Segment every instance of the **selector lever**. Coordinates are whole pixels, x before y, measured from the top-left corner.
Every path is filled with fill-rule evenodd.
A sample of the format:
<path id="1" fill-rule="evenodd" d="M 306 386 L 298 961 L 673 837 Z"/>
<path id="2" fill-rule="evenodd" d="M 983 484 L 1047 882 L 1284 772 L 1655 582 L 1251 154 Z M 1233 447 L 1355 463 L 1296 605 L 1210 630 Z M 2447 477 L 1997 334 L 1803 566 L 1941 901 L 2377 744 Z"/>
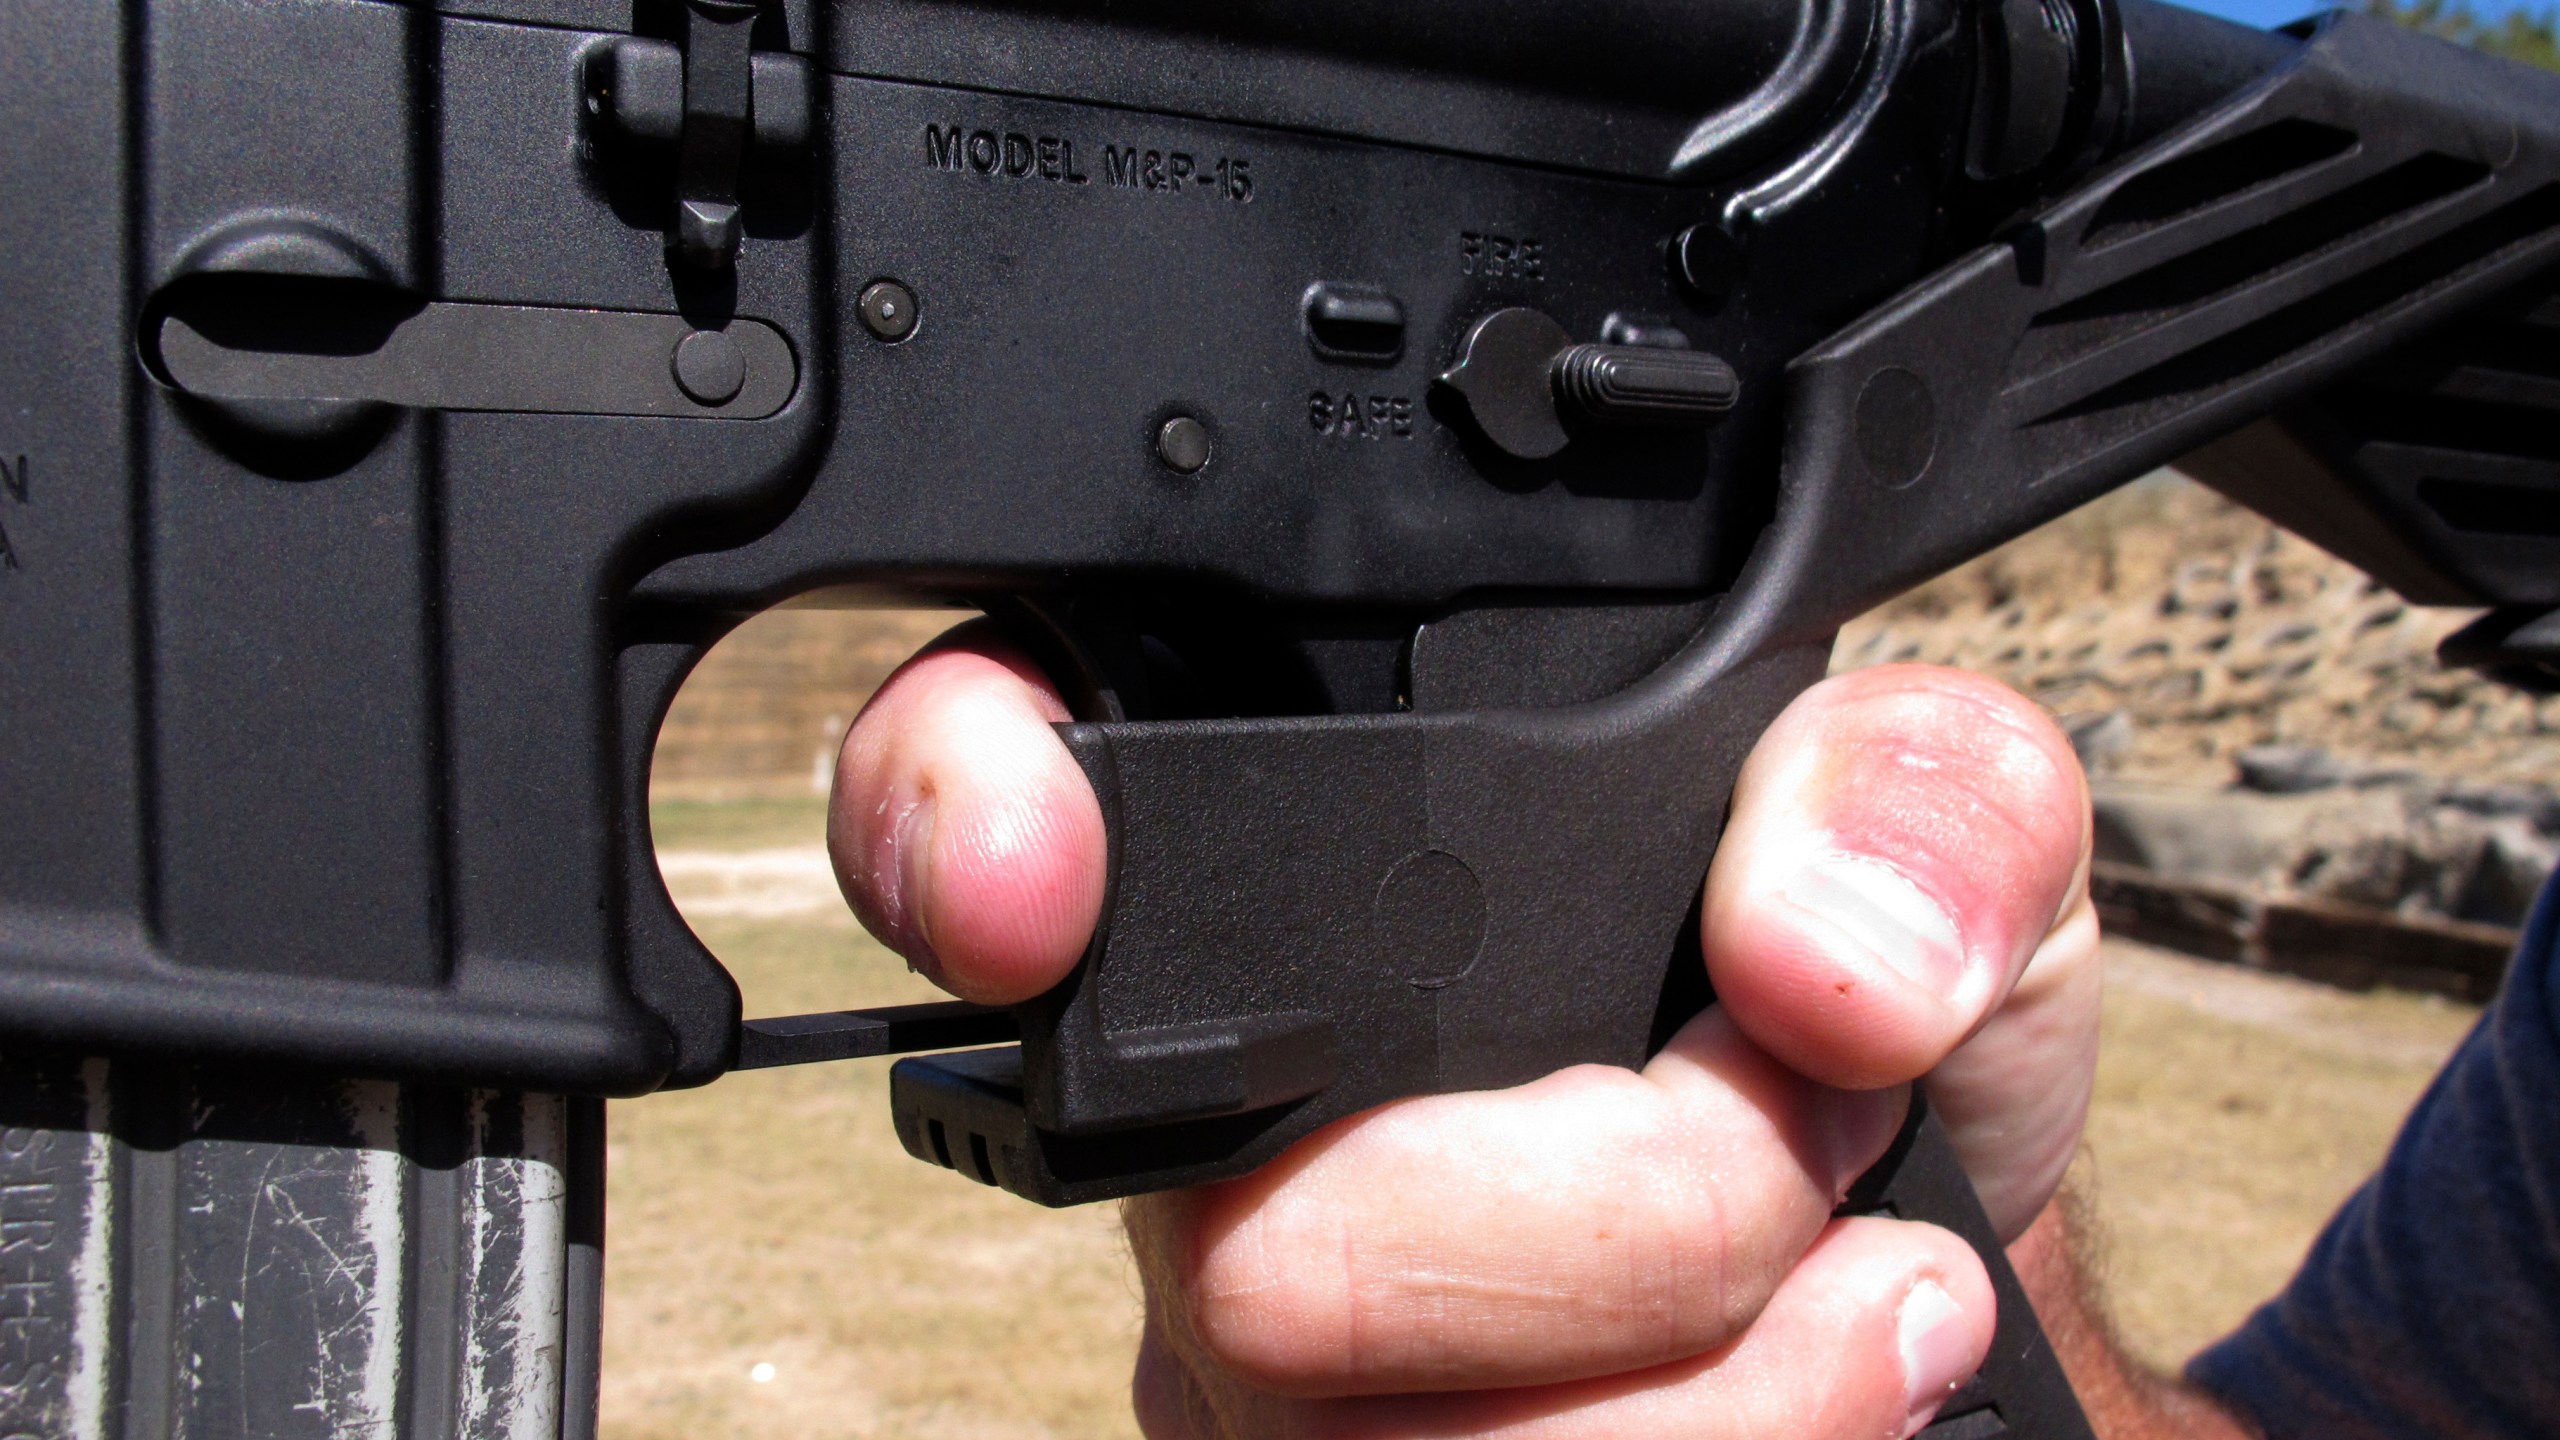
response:
<path id="1" fill-rule="evenodd" d="M 1485 438 L 1509 455 L 1528 461 L 1552 457 L 1570 444 L 1575 423 L 1606 427 L 1701 428 L 1731 410 L 1739 395 L 1739 378 L 1725 361 L 1704 352 L 1618 345 L 1576 344 L 1560 323 L 1534 309 L 1515 306 L 1480 319 L 1461 343 L 1456 363 L 1438 380 L 1458 397 Z"/>

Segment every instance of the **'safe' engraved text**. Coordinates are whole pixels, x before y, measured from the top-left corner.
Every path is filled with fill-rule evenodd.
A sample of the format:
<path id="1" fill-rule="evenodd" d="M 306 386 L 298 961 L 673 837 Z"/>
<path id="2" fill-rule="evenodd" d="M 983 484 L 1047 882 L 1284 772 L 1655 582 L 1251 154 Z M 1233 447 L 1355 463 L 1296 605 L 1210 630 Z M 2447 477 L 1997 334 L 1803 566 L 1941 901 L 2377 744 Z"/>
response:
<path id="1" fill-rule="evenodd" d="M 1414 434 L 1414 402 L 1408 397 L 1400 396 L 1344 394 L 1338 397 L 1324 391 L 1312 392 L 1307 405 L 1310 424 L 1317 434 L 1349 439 L 1411 439 Z"/>
<path id="2" fill-rule="evenodd" d="M 1461 234 L 1460 271 L 1465 275 L 1540 283 L 1547 277 L 1546 251 L 1542 242 L 1533 238 L 1517 238 L 1489 232 L 1468 231 Z"/>
<path id="3" fill-rule="evenodd" d="M 1099 176 L 1085 169 L 1090 154 L 1069 137 L 927 124 L 924 134 L 925 167 L 946 173 L 1053 183 L 1081 187 L 1100 179 L 1106 188 L 1168 194 L 1201 193 L 1242 205 L 1255 199 L 1255 179 L 1249 159 L 1105 144 Z"/>

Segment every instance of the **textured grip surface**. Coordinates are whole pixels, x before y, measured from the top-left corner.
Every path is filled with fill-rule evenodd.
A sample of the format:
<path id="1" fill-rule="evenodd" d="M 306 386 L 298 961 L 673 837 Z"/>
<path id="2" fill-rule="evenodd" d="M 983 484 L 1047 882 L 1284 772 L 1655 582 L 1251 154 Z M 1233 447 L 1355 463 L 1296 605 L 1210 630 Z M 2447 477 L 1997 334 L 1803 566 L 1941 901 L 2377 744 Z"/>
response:
<path id="1" fill-rule="evenodd" d="M 1559 397 L 1585 419 L 1602 424 L 1675 428 L 1705 425 L 1733 408 L 1739 396 L 1739 380 L 1731 366 L 1718 357 L 1698 352 L 1610 345 L 1576 345 L 1555 362 L 1554 383 Z"/>
<path id="2" fill-rule="evenodd" d="M 2093 1432 L 1950 1142 L 1921 1090 L 1914 1088 L 1910 1115 L 1895 1143 L 1854 1189 L 1842 1213 L 1883 1215 L 1935 1224 L 1958 1235 L 1974 1248 L 1988 1271 L 1999 1306 L 1993 1346 L 1979 1374 L 1948 1401 L 1930 1426 L 1918 1433 L 1926 1440 L 1987 1440 L 1994 1436 L 2030 1440 L 2094 1440 Z"/>

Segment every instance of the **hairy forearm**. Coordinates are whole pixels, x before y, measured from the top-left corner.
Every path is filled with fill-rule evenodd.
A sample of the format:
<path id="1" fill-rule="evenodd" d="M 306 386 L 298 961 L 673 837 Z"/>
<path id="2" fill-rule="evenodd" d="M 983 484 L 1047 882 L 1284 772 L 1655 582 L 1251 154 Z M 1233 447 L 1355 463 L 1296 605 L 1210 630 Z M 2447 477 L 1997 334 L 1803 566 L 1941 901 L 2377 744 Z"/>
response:
<path id="1" fill-rule="evenodd" d="M 2009 1249 L 2009 1255 L 2100 1440 L 2255 1440 L 2255 1432 L 2196 1390 L 2150 1369 L 2124 1352 L 2107 1317 L 2088 1256 L 2086 1230 L 2069 1189 L 2064 1190 Z"/>

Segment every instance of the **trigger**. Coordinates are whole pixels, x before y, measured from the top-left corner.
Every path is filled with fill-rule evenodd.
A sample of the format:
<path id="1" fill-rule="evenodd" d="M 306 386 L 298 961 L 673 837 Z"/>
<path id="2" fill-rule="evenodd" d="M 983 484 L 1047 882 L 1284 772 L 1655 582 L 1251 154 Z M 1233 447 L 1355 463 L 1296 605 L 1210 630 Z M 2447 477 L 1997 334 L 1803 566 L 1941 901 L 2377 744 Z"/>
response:
<path id="1" fill-rule="evenodd" d="M 1046 674 L 1058 690 L 1075 722 L 1110 723 L 1128 720 L 1133 712 L 1130 700 L 1139 700 L 1134 713 L 1144 713 L 1144 674 L 1131 628 L 1115 607 L 1086 596 L 1052 600 L 1013 596 L 990 601 L 983 609 L 990 620 Z"/>

